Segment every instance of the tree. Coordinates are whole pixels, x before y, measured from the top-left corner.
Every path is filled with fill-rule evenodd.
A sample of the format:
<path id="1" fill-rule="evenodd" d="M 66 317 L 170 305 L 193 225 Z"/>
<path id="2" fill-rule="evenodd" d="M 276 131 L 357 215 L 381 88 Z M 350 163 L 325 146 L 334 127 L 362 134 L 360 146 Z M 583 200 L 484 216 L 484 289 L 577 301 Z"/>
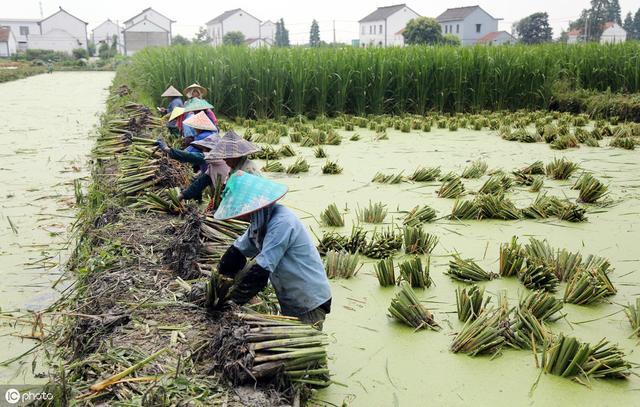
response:
<path id="1" fill-rule="evenodd" d="M 634 25 L 633 16 L 631 12 L 628 12 L 626 16 L 622 25 L 623 29 L 627 32 L 627 38 L 630 39 L 635 39 L 634 32 Z"/>
<path id="2" fill-rule="evenodd" d="M 94 56 L 96 53 L 96 46 L 94 42 L 92 41 L 90 41 L 87 46 L 89 56 Z"/>
<path id="3" fill-rule="evenodd" d="M 202 26 L 200 26 L 198 31 L 192 41 L 193 43 L 198 44 L 208 44 L 212 42 L 212 38 L 210 36 L 206 27 Z"/>
<path id="4" fill-rule="evenodd" d="M 582 30 L 585 41 L 599 41 L 603 31 L 605 23 L 611 21 L 620 22 L 620 8 L 618 0 L 591 0 L 591 8 L 583 10 L 579 19 L 571 23 L 569 27 L 570 30 L 578 29 Z"/>
<path id="5" fill-rule="evenodd" d="M 634 16 L 633 25 L 633 38 L 636 39 L 640 40 L 640 7 L 636 12 Z"/>
<path id="6" fill-rule="evenodd" d="M 239 46 L 244 45 L 245 41 L 245 37 L 243 33 L 239 31 L 233 31 L 226 33 L 223 37 L 223 44 L 226 45 L 235 46 Z"/>
<path id="7" fill-rule="evenodd" d="M 618 0 L 609 0 L 606 9 L 606 15 L 605 20 L 615 22 L 618 24 L 622 24 L 621 17 L 621 8 Z"/>
<path id="8" fill-rule="evenodd" d="M 538 44 L 552 41 L 552 30 L 549 24 L 549 18 L 547 12 L 539 12 L 530 15 L 524 18 L 517 23 L 515 29 L 520 41 L 526 44 Z"/>
<path id="9" fill-rule="evenodd" d="M 88 57 L 88 53 L 86 49 L 84 48 L 77 48 L 72 50 L 72 54 L 75 59 L 79 59 L 86 58 Z"/>
<path id="10" fill-rule="evenodd" d="M 179 35 L 174 36 L 171 41 L 172 45 L 186 45 L 190 44 L 190 40 L 183 36 L 178 34 Z"/>
<path id="11" fill-rule="evenodd" d="M 461 45 L 461 41 L 459 37 L 454 34 L 445 34 L 442 38 L 442 44 L 444 45 L 459 46 Z"/>
<path id="12" fill-rule="evenodd" d="M 316 47 L 320 46 L 320 34 L 318 22 L 314 19 L 312 22 L 310 30 L 310 34 L 309 45 L 311 47 Z"/>
<path id="13" fill-rule="evenodd" d="M 289 33 L 285 26 L 282 18 L 277 22 L 276 22 L 275 45 L 279 47 L 289 47 Z"/>
<path id="14" fill-rule="evenodd" d="M 412 45 L 417 44 L 437 44 L 442 42 L 442 32 L 440 24 L 433 18 L 427 17 L 419 17 L 409 20 L 402 34 L 404 38 L 405 43 Z"/>

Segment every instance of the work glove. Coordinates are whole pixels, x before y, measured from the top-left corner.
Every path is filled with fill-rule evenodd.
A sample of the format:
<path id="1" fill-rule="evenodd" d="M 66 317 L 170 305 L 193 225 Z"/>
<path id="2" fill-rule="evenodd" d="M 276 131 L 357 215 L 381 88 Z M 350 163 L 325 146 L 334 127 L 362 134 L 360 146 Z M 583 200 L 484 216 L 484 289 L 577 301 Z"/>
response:
<path id="1" fill-rule="evenodd" d="M 160 150 L 165 151 L 169 149 L 168 145 L 166 143 L 163 138 L 159 137 L 154 143 L 155 147 L 156 145 Z"/>
<path id="2" fill-rule="evenodd" d="M 194 140 L 194 137 L 188 136 L 189 137 L 184 137 L 182 143 L 182 148 L 184 149 L 188 147 Z"/>
<path id="3" fill-rule="evenodd" d="M 226 277 L 231 278 L 235 278 L 236 274 L 245 267 L 246 263 L 246 257 L 241 253 L 239 249 L 232 245 L 227 250 L 221 258 L 218 264 L 218 273 Z"/>
<path id="4" fill-rule="evenodd" d="M 235 284 L 231 288 L 227 297 L 231 301 L 238 305 L 244 305 L 267 286 L 270 272 L 257 264 L 255 264 L 245 273 L 239 275 Z"/>

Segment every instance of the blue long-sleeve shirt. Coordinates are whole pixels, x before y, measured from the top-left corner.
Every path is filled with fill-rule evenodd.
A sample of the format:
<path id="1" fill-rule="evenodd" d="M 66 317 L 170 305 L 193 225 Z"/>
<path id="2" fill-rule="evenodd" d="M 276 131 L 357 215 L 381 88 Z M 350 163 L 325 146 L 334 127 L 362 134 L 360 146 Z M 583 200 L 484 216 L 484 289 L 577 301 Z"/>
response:
<path id="1" fill-rule="evenodd" d="M 290 316 L 299 316 L 316 308 L 328 301 L 331 297 L 330 287 L 322 261 L 309 233 L 295 214 L 289 209 L 276 203 L 272 209 L 271 216 L 267 223 L 266 233 L 262 242 L 253 242 L 249 235 L 250 228 L 234 242 L 234 246 L 240 250 L 246 257 L 254 257 L 258 265 L 270 272 L 270 280 L 275 289 L 283 314 Z M 255 244 L 261 245 L 261 251 Z"/>

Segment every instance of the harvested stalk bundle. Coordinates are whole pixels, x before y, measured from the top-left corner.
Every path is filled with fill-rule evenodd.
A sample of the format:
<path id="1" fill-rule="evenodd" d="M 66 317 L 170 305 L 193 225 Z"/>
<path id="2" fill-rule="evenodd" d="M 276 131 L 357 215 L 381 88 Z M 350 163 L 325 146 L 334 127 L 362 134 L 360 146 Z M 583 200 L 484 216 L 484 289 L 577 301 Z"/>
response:
<path id="1" fill-rule="evenodd" d="M 417 182 L 429 182 L 434 181 L 440 176 L 441 172 L 440 167 L 434 167 L 428 168 L 420 167 L 415 170 L 413 174 L 408 177 L 409 180 Z"/>
<path id="2" fill-rule="evenodd" d="M 358 219 L 362 222 L 376 224 L 382 223 L 386 217 L 387 213 L 386 205 L 381 202 L 373 203 L 369 200 L 369 205 L 357 213 Z"/>
<path id="3" fill-rule="evenodd" d="M 487 172 L 488 166 L 486 162 L 481 160 L 475 160 L 472 164 L 465 168 L 462 174 L 461 173 L 462 178 L 472 179 L 479 178 Z"/>
<path id="4" fill-rule="evenodd" d="M 344 219 L 337 207 L 335 203 L 331 203 L 320 215 L 320 220 L 327 226 L 336 227 L 340 227 L 344 226 Z"/>
<path id="5" fill-rule="evenodd" d="M 551 163 L 547 164 L 546 169 L 546 175 L 551 178 L 558 180 L 564 180 L 569 178 L 579 167 L 578 165 L 570 161 L 563 157 L 562 159 L 554 159 Z"/>
<path id="6" fill-rule="evenodd" d="M 570 222 L 582 222 L 587 221 L 586 213 L 586 209 L 568 200 L 562 200 L 556 197 L 550 197 L 548 201 L 548 205 L 546 212 L 563 220 Z"/>
<path id="7" fill-rule="evenodd" d="M 604 338 L 594 346 L 591 347 L 591 351 L 587 361 L 582 367 L 584 374 L 589 377 L 598 378 L 611 378 L 622 379 L 627 377 L 632 373 L 631 369 L 632 365 L 624 359 L 625 355 L 623 351 L 616 345 L 611 345 Z"/>
<path id="8" fill-rule="evenodd" d="M 499 265 L 499 274 L 503 277 L 518 276 L 525 262 L 525 257 L 523 248 L 517 241 L 517 237 L 513 236 L 510 243 L 501 244 L 500 248 Z"/>
<path id="9" fill-rule="evenodd" d="M 404 282 L 400 284 L 400 290 L 392 301 L 388 310 L 391 315 L 399 321 L 418 330 L 423 329 L 439 330 L 441 328 L 434 319 L 430 311 L 425 308 L 416 297 L 415 293 L 408 283 Z"/>
<path id="10" fill-rule="evenodd" d="M 338 174 L 342 173 L 343 169 L 342 167 L 337 164 L 337 162 L 327 161 L 322 167 L 322 173 L 325 174 Z"/>
<path id="11" fill-rule="evenodd" d="M 350 137 L 350 141 L 359 141 L 361 137 L 357 132 L 356 134 L 355 134 Z"/>
<path id="12" fill-rule="evenodd" d="M 498 310 L 482 312 L 476 319 L 468 319 L 459 333 L 455 337 L 451 346 L 451 351 L 455 353 L 463 353 L 472 356 L 483 354 L 491 354 L 495 353 L 501 349 L 505 342 L 503 334 L 503 330 L 500 326 L 502 319 L 502 313 Z"/>
<path id="13" fill-rule="evenodd" d="M 381 260 L 374 265 L 374 269 L 379 282 L 382 287 L 390 286 L 394 285 L 396 281 L 394 265 L 392 257 L 388 257 Z"/>
<path id="14" fill-rule="evenodd" d="M 522 213 L 525 218 L 536 219 L 542 219 L 547 218 L 553 214 L 550 213 L 551 199 L 547 196 L 543 194 L 537 196 L 535 201 L 528 207 L 522 209 Z"/>
<path id="15" fill-rule="evenodd" d="M 372 182 L 392 184 L 397 184 L 403 182 L 404 180 L 403 172 L 402 172 L 398 174 L 392 174 L 386 175 L 382 173 L 378 172 L 379 173 L 376 173 L 372 180 Z"/>
<path id="16" fill-rule="evenodd" d="M 605 258 L 597 256 L 592 255 L 588 255 L 585 259 L 581 266 L 584 269 L 589 270 L 593 270 L 596 277 L 599 279 L 603 286 L 607 288 L 608 294 L 606 295 L 614 295 L 617 293 L 617 289 L 613 285 L 608 276 L 614 269 L 610 269 L 610 265 L 609 261 Z"/>
<path id="17" fill-rule="evenodd" d="M 403 236 L 395 232 L 394 228 L 389 228 L 382 231 L 374 231 L 371 239 L 367 245 L 361 249 L 361 253 L 369 258 L 380 259 L 392 256 L 402 248 L 403 240 Z"/>
<path id="18" fill-rule="evenodd" d="M 554 266 L 539 262 L 527 259 L 527 264 L 520 272 L 518 277 L 525 287 L 533 290 L 537 290 L 539 289 L 552 292 L 556 290 L 559 283 L 557 276 L 555 274 Z"/>
<path id="19" fill-rule="evenodd" d="M 544 240 L 539 240 L 532 237 L 528 240 L 530 241 L 524 247 L 524 252 L 526 257 L 529 262 L 535 262 L 547 264 L 553 264 L 555 261 L 555 253 L 554 249 L 550 246 L 546 239 Z"/>
<path id="20" fill-rule="evenodd" d="M 503 194 L 497 195 L 482 194 L 477 196 L 475 200 L 477 206 L 480 210 L 480 218 L 510 220 L 520 219 L 522 215 L 521 211 L 508 199 Z"/>
<path id="21" fill-rule="evenodd" d="M 632 335 L 634 334 L 640 338 L 640 297 L 636 297 L 636 301 L 635 305 L 630 303 L 625 307 L 625 314 L 626 314 L 630 324 L 633 331 Z"/>
<path id="22" fill-rule="evenodd" d="M 478 191 L 478 194 L 500 194 L 507 190 L 511 188 L 513 180 L 504 174 L 500 173 L 491 176 L 481 187 Z"/>
<path id="23" fill-rule="evenodd" d="M 311 326 L 299 322 L 297 318 L 259 314 L 236 313 L 233 320 L 223 326 L 212 342 L 214 368 L 220 370 L 228 380 L 235 384 L 252 383 L 256 381 L 284 381 L 290 383 L 301 383 L 314 387 L 325 387 L 330 384 L 326 350 L 328 339 L 326 335 Z"/>
<path id="24" fill-rule="evenodd" d="M 579 201 L 586 203 L 593 203 L 600 199 L 607 193 L 608 187 L 598 180 L 589 175 L 581 177 L 582 179 L 579 183 L 578 190 L 579 188 Z"/>
<path id="25" fill-rule="evenodd" d="M 543 321 L 536 317 L 530 309 L 526 308 L 518 308 L 515 312 L 515 317 L 510 330 L 511 334 L 508 340 L 511 346 L 520 349 L 536 349 L 536 347 L 552 340 L 553 336 Z"/>
<path id="26" fill-rule="evenodd" d="M 399 265 L 401 279 L 410 284 L 412 288 L 428 288 L 434 283 L 430 276 L 430 257 L 427 256 L 425 269 L 423 266 L 420 257 L 414 257 L 404 262 Z"/>
<path id="27" fill-rule="evenodd" d="M 582 257 L 580 253 L 573 253 L 569 252 L 565 249 L 563 249 L 557 253 L 555 260 L 555 273 L 560 281 L 566 281 L 570 280 L 572 276 L 576 273 L 581 265 Z"/>
<path id="28" fill-rule="evenodd" d="M 597 276 L 595 269 L 579 269 L 570 279 L 567 284 L 564 295 L 564 302 L 580 305 L 587 305 L 602 301 L 609 293 L 607 288 Z"/>
<path id="29" fill-rule="evenodd" d="M 549 144 L 552 149 L 563 150 L 569 148 L 579 148 L 579 142 L 575 135 L 568 134 L 558 137 Z"/>
<path id="30" fill-rule="evenodd" d="M 519 170 L 519 172 L 524 174 L 531 175 L 544 175 L 545 173 L 544 163 L 541 161 L 535 161 L 535 162 Z"/>
<path id="31" fill-rule="evenodd" d="M 438 178 L 438 181 L 445 182 L 447 182 L 457 178 L 459 178 L 459 176 L 453 172 L 450 172 Z"/>
<path id="32" fill-rule="evenodd" d="M 325 151 L 322 146 L 319 146 L 314 149 L 314 156 L 317 158 L 326 158 L 327 156 Z"/>
<path id="33" fill-rule="evenodd" d="M 464 201 L 460 200 L 456 200 L 452 209 L 449 219 L 465 220 L 475 220 L 480 219 L 481 215 L 481 208 L 477 204 L 476 200 L 468 200 Z"/>
<path id="34" fill-rule="evenodd" d="M 138 199 L 131 207 L 141 209 L 159 212 L 164 212 L 178 214 L 184 212 L 185 208 L 181 201 L 177 198 L 180 192 L 178 188 L 171 188 L 173 189 L 168 189 L 159 193 L 147 192 L 143 197 Z"/>
<path id="35" fill-rule="evenodd" d="M 280 135 L 272 131 L 268 131 L 264 133 L 260 133 L 252 134 L 252 139 L 255 143 L 278 144 L 279 144 L 280 140 Z"/>
<path id="36" fill-rule="evenodd" d="M 234 282 L 233 279 L 227 277 L 220 274 L 213 270 L 211 277 L 207 283 L 206 300 L 207 307 L 215 308 L 225 303 L 228 293 Z"/>
<path id="37" fill-rule="evenodd" d="M 554 322 L 561 318 L 564 315 L 555 315 L 563 309 L 563 302 L 547 292 L 540 290 L 535 290 L 527 295 L 526 297 L 520 299 L 519 305 L 519 309 L 527 309 L 534 317 L 543 322 Z"/>
<path id="38" fill-rule="evenodd" d="M 279 155 L 283 156 L 284 157 L 291 157 L 296 155 L 296 154 L 293 148 L 289 145 L 283 145 L 278 151 Z"/>
<path id="39" fill-rule="evenodd" d="M 308 172 L 310 167 L 309 166 L 309 165 L 304 158 L 298 158 L 295 162 L 286 169 L 286 173 L 289 174 L 295 174 L 303 172 Z"/>
<path id="40" fill-rule="evenodd" d="M 544 184 L 544 178 L 539 176 L 533 177 L 533 181 L 529 189 L 530 192 L 539 192 L 543 186 Z"/>
<path id="41" fill-rule="evenodd" d="M 435 236 L 425 232 L 421 227 L 413 227 L 405 226 L 403 229 L 403 237 L 405 253 L 410 254 L 430 254 L 440 240 Z"/>
<path id="42" fill-rule="evenodd" d="M 340 234 L 335 232 L 325 232 L 317 247 L 320 254 L 325 255 L 328 251 L 333 250 L 343 250 L 347 245 L 349 241 L 349 237 Z"/>
<path id="43" fill-rule="evenodd" d="M 356 275 L 358 271 L 359 255 L 350 253 L 345 251 L 337 251 L 331 250 L 326 253 L 325 260 L 325 270 L 328 278 L 332 279 L 335 278 L 343 278 L 347 279 Z"/>
<path id="44" fill-rule="evenodd" d="M 408 226 L 415 227 L 431 221 L 435 219 L 436 215 L 436 211 L 428 205 L 422 206 L 424 207 L 417 206 L 408 212 L 403 221 L 403 225 Z"/>
<path id="45" fill-rule="evenodd" d="M 542 367 L 544 372 L 563 377 L 573 377 L 583 372 L 583 367 L 590 355 L 591 351 L 589 345 L 585 343 L 581 343 L 576 339 L 572 337 L 566 337 L 561 333 L 557 338 L 553 339 L 547 343 L 543 350 L 542 357 Z"/>
<path id="46" fill-rule="evenodd" d="M 362 229 L 362 228 L 357 226 L 353 226 L 352 230 L 344 249 L 351 253 L 355 253 L 362 252 L 367 245 L 367 240 L 366 238 L 367 232 Z"/>
<path id="47" fill-rule="evenodd" d="M 374 141 L 387 140 L 388 140 L 388 136 L 386 130 L 382 131 L 377 131 L 374 137 L 373 138 Z"/>
<path id="48" fill-rule="evenodd" d="M 278 151 L 274 149 L 271 145 L 261 146 L 261 150 L 253 154 L 252 155 L 251 157 L 255 159 L 274 160 L 280 159 L 280 155 Z"/>
<path id="49" fill-rule="evenodd" d="M 268 161 L 262 169 L 263 172 L 284 172 L 285 168 L 283 164 L 279 161 Z"/>
<path id="50" fill-rule="evenodd" d="M 487 272 L 479 266 L 471 259 L 463 259 L 457 254 L 453 254 L 452 258 L 449 262 L 449 269 L 447 273 L 451 278 L 465 282 L 469 282 L 488 281 L 499 277 L 498 274 Z"/>
<path id="51" fill-rule="evenodd" d="M 449 180 L 443 182 L 441 187 L 438 192 L 438 196 L 444 198 L 459 198 L 465 191 L 464 185 L 459 177 L 455 176 L 455 177 Z"/>
<path id="52" fill-rule="evenodd" d="M 456 302 L 458 319 L 462 322 L 466 322 L 471 319 L 472 320 L 477 318 L 484 310 L 485 303 L 483 298 L 484 294 L 484 289 L 476 285 L 473 285 L 467 288 L 456 288 Z"/>
<path id="53" fill-rule="evenodd" d="M 615 147 L 630 150 L 634 150 L 635 148 L 635 144 L 636 144 L 633 138 L 629 137 L 615 137 L 610 141 L 609 146 L 611 147 Z"/>

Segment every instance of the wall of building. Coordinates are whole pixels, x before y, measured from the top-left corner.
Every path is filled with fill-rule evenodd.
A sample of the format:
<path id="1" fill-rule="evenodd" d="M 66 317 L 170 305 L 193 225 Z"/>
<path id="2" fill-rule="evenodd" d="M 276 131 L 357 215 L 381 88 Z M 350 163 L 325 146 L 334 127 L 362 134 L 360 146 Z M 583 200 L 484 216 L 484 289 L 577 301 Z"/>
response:
<path id="1" fill-rule="evenodd" d="M 404 39 L 401 35 L 397 36 L 396 33 L 404 29 L 409 21 L 414 18 L 419 17 L 419 15 L 407 7 L 403 8 L 387 18 L 387 46 L 404 46 Z"/>
<path id="2" fill-rule="evenodd" d="M 463 45 L 472 45 L 476 43 L 478 39 L 492 32 L 498 31 L 498 20 L 492 17 L 481 9 L 475 9 L 470 15 L 465 18 L 463 27 L 461 27 L 462 33 L 461 41 Z M 480 32 L 477 32 L 476 24 L 480 24 Z"/>
<path id="3" fill-rule="evenodd" d="M 40 27 L 38 24 L 38 20 L 22 20 L 18 19 L 14 20 L 8 19 L 0 20 L 0 26 L 5 26 L 10 27 L 12 32 L 15 37 L 19 51 L 23 51 L 27 49 L 28 38 L 32 35 L 40 35 Z M 25 27 L 29 34 L 27 35 L 21 34 L 21 27 Z"/>
<path id="4" fill-rule="evenodd" d="M 370 47 L 371 46 L 384 46 L 385 41 L 384 32 L 384 20 L 379 21 L 375 21 L 367 22 L 360 23 L 360 29 L 359 34 L 360 46 Z M 395 33 L 391 33 L 392 36 Z"/>
<path id="5" fill-rule="evenodd" d="M 275 23 L 269 22 L 261 25 L 260 30 L 260 36 L 261 38 L 270 40 L 273 43 L 275 43 L 275 36 L 276 28 Z"/>
<path id="6" fill-rule="evenodd" d="M 42 37 L 47 37 L 51 32 L 51 38 L 45 39 L 38 39 L 38 41 L 44 41 L 52 44 L 56 41 L 63 41 L 54 48 L 44 48 L 47 49 L 53 49 L 58 51 L 71 52 L 72 49 L 79 48 L 87 49 L 87 32 L 85 23 L 65 12 L 59 12 L 40 22 L 41 31 Z M 70 49 L 71 41 L 64 41 L 63 36 L 59 31 L 64 31 L 72 37 L 77 40 Z M 40 48 L 32 44 L 33 37 L 29 42 L 29 48 Z"/>
<path id="7" fill-rule="evenodd" d="M 603 33 L 601 37 L 600 42 L 604 44 L 607 43 L 618 43 L 625 42 L 627 37 L 627 33 L 623 28 L 618 25 L 614 25 L 614 26 L 603 31 Z"/>
<path id="8" fill-rule="evenodd" d="M 53 29 L 48 31 L 46 35 L 38 35 L 30 36 L 28 44 L 28 49 L 43 49 L 64 52 L 71 55 L 72 50 L 78 48 L 86 48 L 86 43 L 81 43 L 78 39 L 62 29 Z"/>
<path id="9" fill-rule="evenodd" d="M 125 24 L 126 28 L 130 27 L 142 21 L 146 18 L 167 31 L 171 32 L 171 22 L 169 19 L 152 9 L 151 10 L 147 10 L 141 14 Z"/>
<path id="10" fill-rule="evenodd" d="M 246 39 L 260 37 L 260 21 L 254 17 L 241 10 L 228 17 L 228 18 L 220 23 L 209 26 L 210 31 L 210 35 L 212 38 L 212 45 L 217 46 L 222 44 L 223 38 L 226 33 L 237 31 L 242 32 Z"/>

